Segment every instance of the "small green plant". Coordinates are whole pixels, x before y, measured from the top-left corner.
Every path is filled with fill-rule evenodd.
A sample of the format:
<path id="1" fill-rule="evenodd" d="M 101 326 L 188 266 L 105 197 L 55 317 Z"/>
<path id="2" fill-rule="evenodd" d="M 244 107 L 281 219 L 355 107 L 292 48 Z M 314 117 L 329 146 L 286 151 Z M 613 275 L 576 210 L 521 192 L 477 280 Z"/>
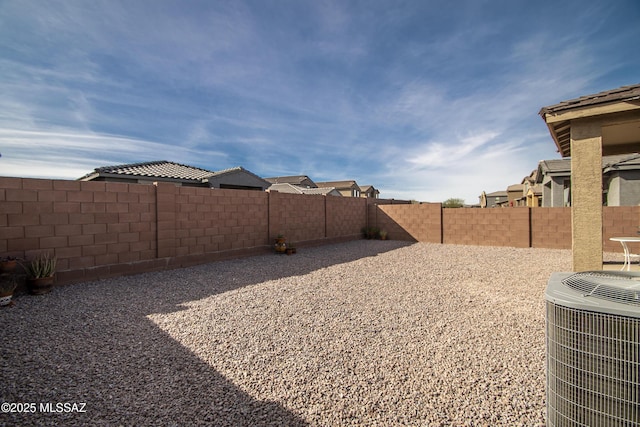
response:
<path id="1" fill-rule="evenodd" d="M 380 230 L 376 227 L 362 227 L 361 231 L 363 235 L 366 239 L 375 239 L 379 237 Z"/>
<path id="2" fill-rule="evenodd" d="M 379 235 L 382 240 L 386 240 L 388 234 L 386 230 L 381 230 L 379 233 Z"/>
<path id="3" fill-rule="evenodd" d="M 17 286 L 16 282 L 14 278 L 12 278 L 8 280 L 4 280 L 0 281 L 0 296 L 5 296 L 12 295 L 15 290 Z"/>
<path id="4" fill-rule="evenodd" d="M 56 265 L 57 261 L 55 257 L 52 257 L 47 253 L 38 256 L 28 264 L 25 268 L 26 272 L 29 277 L 34 279 L 41 278 L 50 277 L 54 275 L 56 269 Z"/>
<path id="5" fill-rule="evenodd" d="M 380 229 L 377 227 L 371 227 L 370 232 L 372 240 L 373 239 L 378 239 L 380 234 Z"/>

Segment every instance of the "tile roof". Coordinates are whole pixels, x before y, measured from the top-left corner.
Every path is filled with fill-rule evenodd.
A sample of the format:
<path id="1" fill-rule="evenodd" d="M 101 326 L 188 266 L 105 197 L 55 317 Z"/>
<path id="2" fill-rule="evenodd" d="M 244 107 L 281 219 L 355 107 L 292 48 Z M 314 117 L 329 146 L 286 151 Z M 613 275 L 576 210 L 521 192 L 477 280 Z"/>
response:
<path id="1" fill-rule="evenodd" d="M 560 102 L 560 103 L 542 108 L 539 113 L 544 119 L 544 114 L 553 113 L 588 106 L 613 102 L 636 100 L 640 100 L 640 84 L 635 84 L 621 87 L 616 89 L 609 90 L 590 95 L 583 96 L 578 98 Z"/>
<path id="2" fill-rule="evenodd" d="M 569 157 L 564 159 L 560 159 L 544 160 L 538 163 L 542 173 L 538 174 L 538 180 L 542 180 L 542 175 L 550 173 L 569 172 L 571 168 L 571 161 Z"/>
<path id="3" fill-rule="evenodd" d="M 287 183 L 276 183 L 278 184 L 273 184 L 268 188 L 271 190 L 284 193 L 295 194 L 308 194 L 325 195 L 331 192 L 336 189 L 333 187 L 311 188 L 302 187 L 294 185 Z"/>
<path id="4" fill-rule="evenodd" d="M 296 185 L 300 185 L 303 181 L 308 180 L 313 182 L 308 176 L 304 175 L 299 175 L 295 176 L 284 176 L 264 178 L 267 181 L 273 184 L 279 184 L 286 183 Z"/>
<path id="5" fill-rule="evenodd" d="M 335 187 L 339 189 L 340 188 L 347 188 L 351 187 L 355 185 L 359 188 L 355 180 L 347 180 L 343 181 L 336 181 L 320 182 L 316 182 L 316 184 L 320 187 Z"/>
<path id="6" fill-rule="evenodd" d="M 613 169 L 640 169 L 640 154 L 635 153 L 630 155 L 629 154 L 623 155 L 609 156 L 603 157 L 603 169 L 607 172 Z"/>
<path id="7" fill-rule="evenodd" d="M 80 179 L 96 174 L 121 175 L 136 176 L 158 178 L 164 178 L 195 181 L 201 181 L 213 175 L 214 172 L 190 166 L 162 160 L 163 161 L 156 161 L 108 166 L 100 167 Z"/>
<path id="8" fill-rule="evenodd" d="M 269 182 L 250 171 L 240 166 L 236 166 L 236 167 L 226 169 L 214 172 L 209 176 L 212 177 L 217 177 L 225 175 L 234 173 L 241 172 L 251 175 L 261 180 L 265 181 L 266 185 Z"/>
<path id="9" fill-rule="evenodd" d="M 606 172 L 612 169 L 617 169 L 624 168 L 627 166 L 636 169 L 640 167 L 640 154 L 637 153 L 633 154 L 629 154 L 605 156 L 602 157 L 602 164 L 603 168 Z M 539 162 L 539 168 L 541 172 L 538 177 L 537 182 L 541 182 L 543 175 L 550 174 L 569 174 L 571 171 L 571 158 L 560 159 L 544 160 Z"/>

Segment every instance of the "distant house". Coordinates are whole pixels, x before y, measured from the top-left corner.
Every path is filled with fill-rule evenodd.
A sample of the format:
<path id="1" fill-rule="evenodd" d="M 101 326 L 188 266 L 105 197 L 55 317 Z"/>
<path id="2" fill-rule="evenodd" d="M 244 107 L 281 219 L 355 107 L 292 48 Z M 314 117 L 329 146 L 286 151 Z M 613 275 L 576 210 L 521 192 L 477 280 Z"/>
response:
<path id="1" fill-rule="evenodd" d="M 507 187 L 507 199 L 508 203 L 501 203 L 507 206 L 519 206 L 524 205 L 523 197 L 524 189 L 524 184 L 520 183 L 521 184 L 514 184 Z"/>
<path id="2" fill-rule="evenodd" d="M 523 188 L 523 197 L 524 201 L 523 206 L 534 207 L 538 207 L 542 206 L 542 193 L 541 186 L 536 183 L 538 171 L 537 169 L 534 169 L 529 176 L 523 178 L 522 182 Z"/>
<path id="3" fill-rule="evenodd" d="M 379 198 L 379 196 L 380 192 L 371 185 L 363 185 L 365 186 L 360 186 L 361 190 L 360 198 L 361 197 L 366 198 Z"/>
<path id="4" fill-rule="evenodd" d="M 230 189 L 241 189 L 265 191 L 270 185 L 270 183 L 249 171 L 240 166 L 215 172 L 206 180 L 211 188 Z"/>
<path id="5" fill-rule="evenodd" d="M 342 181 L 337 181 L 315 182 L 305 175 L 297 175 L 293 176 L 285 176 L 264 178 L 271 183 L 271 190 L 283 192 L 306 194 L 325 194 L 336 195 L 336 193 L 346 197 L 378 198 L 380 193 L 379 190 L 375 189 L 372 185 L 360 186 L 354 180 Z M 288 184 L 297 188 L 289 188 L 283 184 Z"/>
<path id="6" fill-rule="evenodd" d="M 541 186 L 536 183 L 536 178 L 538 174 L 538 169 L 532 171 L 529 175 L 523 178 L 520 184 L 515 184 L 508 186 L 506 192 L 499 191 L 485 195 L 487 202 L 487 207 L 516 207 L 520 206 L 537 207 L 541 206 L 542 192 Z M 480 196 L 482 202 L 483 196 Z"/>
<path id="7" fill-rule="evenodd" d="M 277 184 L 272 184 L 268 189 L 268 191 L 275 191 L 283 193 L 298 194 L 309 194 L 337 196 L 341 197 L 343 195 L 333 187 L 317 188 L 318 187 L 313 188 L 305 187 L 294 185 L 287 183 L 279 183 Z"/>
<path id="8" fill-rule="evenodd" d="M 333 187 L 337 189 L 343 196 L 348 197 L 360 197 L 361 193 L 361 189 L 354 180 L 349 180 L 347 181 L 337 181 L 321 182 L 317 182 L 318 187 Z"/>
<path id="9" fill-rule="evenodd" d="M 631 154 L 604 156 L 602 160 L 603 188 L 603 204 L 610 206 L 632 206 L 640 204 L 640 153 Z M 564 159 L 544 160 L 539 162 L 538 169 L 537 183 L 542 186 L 542 207 L 571 206 L 571 158 Z"/>
<path id="10" fill-rule="evenodd" d="M 167 161 L 154 161 L 150 162 L 126 164 L 100 167 L 77 180 L 84 181 L 99 181 L 152 184 L 154 182 L 169 182 L 182 186 L 188 186 L 230 189 L 240 189 L 264 191 L 269 187 L 269 183 L 251 172 L 241 167 L 237 167 L 216 172 L 190 166 Z"/>
<path id="11" fill-rule="evenodd" d="M 540 161 L 538 167 L 538 175 L 537 182 L 542 185 L 542 207 L 565 207 L 571 205 L 571 195 L 570 191 L 571 183 L 571 159 L 554 159 Z"/>
<path id="12" fill-rule="evenodd" d="M 300 187 L 309 188 L 318 188 L 318 185 L 306 175 L 298 175 L 294 176 L 289 176 L 273 177 L 265 178 L 265 180 L 271 184 L 289 184 Z"/>
<path id="13" fill-rule="evenodd" d="M 500 207 L 504 205 L 508 205 L 509 202 L 508 197 L 508 191 L 497 191 L 490 193 L 484 193 L 481 197 L 481 205 L 483 204 L 482 200 L 484 196 L 486 199 L 486 207 Z"/>

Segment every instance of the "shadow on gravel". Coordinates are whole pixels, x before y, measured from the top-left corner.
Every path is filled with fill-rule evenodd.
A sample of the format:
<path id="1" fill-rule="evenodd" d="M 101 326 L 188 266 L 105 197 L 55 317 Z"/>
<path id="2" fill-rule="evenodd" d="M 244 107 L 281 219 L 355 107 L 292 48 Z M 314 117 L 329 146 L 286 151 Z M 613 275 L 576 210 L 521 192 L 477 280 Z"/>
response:
<path id="1" fill-rule="evenodd" d="M 182 309 L 181 304 L 270 280 L 298 275 L 410 245 L 406 242 L 390 241 L 357 241 L 343 244 L 300 249 L 296 255 L 267 255 L 214 263 L 176 270 L 150 273 L 58 288 L 43 297 L 24 296 L 17 298 L 15 306 L 0 310 L 4 335 L 0 352 L 1 402 L 16 403 L 12 408 L 23 412 L 0 413 L 0 425 L 66 425 L 129 425 L 302 426 L 307 425 L 304 419 L 275 402 L 255 400 L 155 325 L 147 316 L 154 313 L 167 313 Z"/>

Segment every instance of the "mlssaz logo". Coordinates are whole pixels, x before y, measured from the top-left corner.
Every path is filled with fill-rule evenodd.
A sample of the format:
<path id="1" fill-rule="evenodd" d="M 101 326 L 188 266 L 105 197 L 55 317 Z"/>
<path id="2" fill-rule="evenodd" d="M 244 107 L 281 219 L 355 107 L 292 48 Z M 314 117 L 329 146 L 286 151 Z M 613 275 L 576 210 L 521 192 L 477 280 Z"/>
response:
<path id="1" fill-rule="evenodd" d="M 82 413 L 86 412 L 86 403 L 80 402 L 82 403 L 60 402 L 56 403 L 50 402 L 45 403 L 40 403 L 40 412 L 61 413 Z"/>

